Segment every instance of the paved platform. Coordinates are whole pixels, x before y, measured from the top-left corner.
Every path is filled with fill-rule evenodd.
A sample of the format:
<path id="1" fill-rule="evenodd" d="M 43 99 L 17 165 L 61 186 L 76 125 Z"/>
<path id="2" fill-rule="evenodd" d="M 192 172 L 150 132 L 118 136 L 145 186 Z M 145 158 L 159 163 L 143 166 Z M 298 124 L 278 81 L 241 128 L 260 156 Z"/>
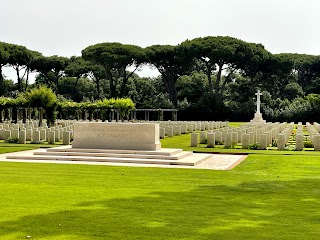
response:
<path id="1" fill-rule="evenodd" d="M 12 153 L 0 154 L 0 162 L 14 162 L 37 163 L 43 163 L 66 164 L 71 164 L 94 165 L 119 166 L 138 167 L 149 167 L 172 168 L 179 168 L 198 169 L 221 170 L 229 170 L 233 168 L 242 162 L 248 155 L 242 155 L 220 154 L 210 154 L 213 156 L 193 166 L 181 165 L 158 164 L 138 163 L 112 162 L 107 162 L 85 161 L 69 161 L 53 160 L 49 159 L 45 160 L 35 159 L 34 156 L 43 153 L 47 151 L 46 149 L 38 149 L 36 150 L 30 150 Z M 7 159 L 7 157 L 12 158 L 14 159 Z M 56 148 L 52 148 L 51 151 L 53 150 Z"/>

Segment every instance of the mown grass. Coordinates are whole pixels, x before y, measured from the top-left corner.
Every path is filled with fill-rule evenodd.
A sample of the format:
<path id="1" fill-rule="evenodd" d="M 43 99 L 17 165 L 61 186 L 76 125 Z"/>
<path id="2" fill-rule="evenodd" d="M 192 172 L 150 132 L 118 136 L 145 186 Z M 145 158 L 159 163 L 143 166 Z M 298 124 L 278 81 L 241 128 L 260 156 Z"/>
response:
<path id="1" fill-rule="evenodd" d="M 319 189 L 320 179 L 320 171 L 319 156 L 285 156 L 251 155 L 235 169 L 228 171 L 197 170 L 191 169 L 172 169 L 78 165 L 10 163 L 0 163 L 0 187 L 1 191 L 0 212 L 0 239 L 25 239 L 28 235 L 35 239 L 196 239 L 318 239 L 320 232 L 319 224 L 320 218 L 320 193 Z"/>
<path id="2" fill-rule="evenodd" d="M 290 240 L 317 239 L 320 234 L 320 189 L 320 159 L 317 152 L 274 151 L 270 150 L 265 151 L 253 150 L 257 154 L 249 154 L 246 160 L 232 170 L 222 171 L 187 169 L 172 169 L 104 166 L 24 163 L 10 163 L 0 162 L 0 239 L 25 239 L 28 235 L 33 239 L 142 239 L 227 239 L 286 239 Z M 172 147 L 198 151 L 206 149 L 203 144 L 198 148 L 190 148 L 190 134 L 162 140 L 162 147 Z M 231 151 L 243 153 L 238 149 L 224 149 Z M 301 155 L 282 155 L 287 153 L 293 153 Z"/>
<path id="3" fill-rule="evenodd" d="M 228 126 L 231 127 L 240 127 L 240 126 L 245 124 L 248 122 L 229 122 Z"/>
<path id="4" fill-rule="evenodd" d="M 59 143 L 55 145 L 51 145 L 46 143 L 42 144 L 29 144 L 31 143 L 23 144 L 6 143 L 2 140 L 0 140 L 0 154 L 5 153 L 16 152 L 20 151 L 31 150 L 41 148 L 47 148 L 59 146 L 62 144 L 60 143 Z"/>

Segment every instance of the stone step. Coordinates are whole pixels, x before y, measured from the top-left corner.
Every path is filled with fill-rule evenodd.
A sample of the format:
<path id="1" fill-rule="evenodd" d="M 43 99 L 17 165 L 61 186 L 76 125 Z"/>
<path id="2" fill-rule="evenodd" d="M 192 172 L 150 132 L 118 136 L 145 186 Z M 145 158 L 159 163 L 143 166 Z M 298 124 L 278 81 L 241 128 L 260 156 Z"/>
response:
<path id="1" fill-rule="evenodd" d="M 200 163 L 213 157 L 213 155 L 211 154 L 193 153 L 195 154 L 186 157 L 182 159 L 176 161 L 173 163 L 178 163 L 177 165 L 195 166 L 196 165 Z"/>
<path id="2" fill-rule="evenodd" d="M 128 163 L 151 164 L 158 164 L 177 165 L 194 166 L 201 162 L 202 162 L 213 156 L 210 154 L 194 154 L 179 160 L 174 160 L 152 159 L 133 158 L 109 157 L 96 157 L 74 156 L 62 156 L 46 155 L 20 156 L 7 156 L 7 159 L 40 160 L 44 160 L 65 161 L 84 161 L 91 162 L 89 161 L 100 162 L 105 162 Z"/>
<path id="3" fill-rule="evenodd" d="M 49 148 L 48 147 L 47 152 L 77 152 L 96 153 L 105 153 L 124 154 L 132 154 L 151 155 L 160 155 L 169 156 L 177 154 L 182 152 L 184 150 L 180 149 L 163 148 L 160 150 L 154 151 L 134 150 L 128 150 L 108 149 L 89 149 L 77 148 L 73 148 L 70 146 L 61 146 L 63 147 Z"/>
<path id="4" fill-rule="evenodd" d="M 133 158 L 152 159 L 173 160 L 178 160 L 184 158 L 193 154 L 193 153 L 189 151 L 185 151 L 179 152 L 173 155 L 157 155 L 145 154 L 141 154 L 135 153 L 137 154 L 119 153 L 104 153 L 88 152 L 66 152 L 68 151 L 56 152 L 49 151 L 45 152 L 41 151 L 38 151 L 34 152 L 34 155 L 44 155 L 65 156 L 74 156 L 95 157 L 106 157 L 127 158 Z"/>

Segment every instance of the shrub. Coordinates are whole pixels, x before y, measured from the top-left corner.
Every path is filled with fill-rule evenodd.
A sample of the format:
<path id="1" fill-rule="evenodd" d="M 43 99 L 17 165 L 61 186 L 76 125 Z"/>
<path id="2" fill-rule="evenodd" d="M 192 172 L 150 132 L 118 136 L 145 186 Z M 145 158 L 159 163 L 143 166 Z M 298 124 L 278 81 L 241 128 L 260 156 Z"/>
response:
<path id="1" fill-rule="evenodd" d="M 119 113 L 121 121 L 123 121 L 128 117 L 130 110 L 134 109 L 135 105 L 131 99 L 127 98 L 119 98 L 117 99 L 110 99 L 111 102 L 115 102 L 113 104 L 114 108 L 117 108 L 119 111 Z"/>
<path id="2" fill-rule="evenodd" d="M 248 148 L 248 149 L 255 150 L 261 149 L 260 148 L 260 144 L 258 143 L 253 143 L 249 145 Z"/>
<path id="3" fill-rule="evenodd" d="M 312 142 L 310 141 L 305 141 L 304 143 L 304 147 L 307 148 L 313 148 L 314 147 Z"/>
<path id="4" fill-rule="evenodd" d="M 50 126 L 54 124 L 55 118 L 55 110 L 57 102 L 57 98 L 55 94 L 52 90 L 52 89 L 45 86 L 39 86 L 35 88 L 33 88 L 28 92 L 25 95 L 26 101 L 29 103 L 30 107 L 38 108 L 40 112 L 39 117 L 39 126 L 42 126 L 43 114 L 43 110 L 45 110 L 47 115 L 48 121 Z"/>
<path id="5" fill-rule="evenodd" d="M 277 139 L 274 139 L 271 144 L 271 147 L 277 147 Z"/>
<path id="6" fill-rule="evenodd" d="M 293 145 L 289 145 L 285 147 L 284 150 L 289 151 L 295 151 L 296 149 L 297 148 Z"/>
<path id="7" fill-rule="evenodd" d="M 19 143 L 19 139 L 16 137 L 11 137 L 7 139 L 6 138 L 5 143 Z"/>
<path id="8" fill-rule="evenodd" d="M 231 143 L 231 146 L 229 147 L 223 147 L 226 149 L 235 149 L 237 145 L 237 143 Z"/>
<path id="9" fill-rule="evenodd" d="M 201 141 L 200 144 L 207 144 L 207 139 L 205 139 Z"/>

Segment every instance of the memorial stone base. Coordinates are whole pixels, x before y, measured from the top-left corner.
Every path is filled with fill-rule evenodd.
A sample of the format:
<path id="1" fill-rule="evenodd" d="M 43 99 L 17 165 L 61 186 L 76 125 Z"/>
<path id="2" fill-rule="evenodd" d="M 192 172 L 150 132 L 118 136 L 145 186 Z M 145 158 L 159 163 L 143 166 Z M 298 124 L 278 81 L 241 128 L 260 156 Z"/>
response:
<path id="1" fill-rule="evenodd" d="M 253 119 L 249 122 L 254 123 L 266 123 L 266 120 L 263 120 L 262 113 L 258 113 L 256 112 Z"/>
<path id="2" fill-rule="evenodd" d="M 177 165 L 194 166 L 204 161 L 212 158 L 212 154 L 195 153 L 178 149 L 161 148 L 161 144 L 159 140 L 159 125 L 152 123 L 92 123 L 82 122 L 74 124 L 74 141 L 72 146 L 65 146 L 43 150 L 35 151 L 34 155 L 22 157 L 26 160 L 72 161 L 95 162 L 129 163 L 142 164 L 152 164 Z M 20 159 L 22 156 L 7 156 L 7 159 Z M 49 133 L 49 138 L 52 137 Z"/>

